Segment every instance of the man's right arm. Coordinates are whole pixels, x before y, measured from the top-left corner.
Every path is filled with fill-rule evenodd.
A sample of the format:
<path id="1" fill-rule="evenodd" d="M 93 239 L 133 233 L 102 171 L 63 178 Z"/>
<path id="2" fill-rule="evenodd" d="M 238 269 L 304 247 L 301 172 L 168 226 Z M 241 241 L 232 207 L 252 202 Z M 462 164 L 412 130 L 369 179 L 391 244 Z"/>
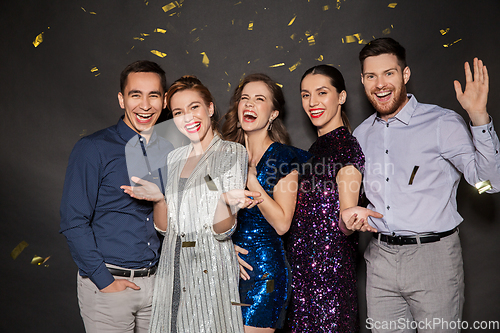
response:
<path id="1" fill-rule="evenodd" d="M 103 257 L 97 246 L 91 225 L 95 210 L 98 197 L 98 193 L 102 172 L 101 157 L 94 143 L 89 138 L 84 138 L 76 144 L 69 158 L 60 210 L 61 217 L 60 232 L 65 235 L 73 258 L 80 270 L 94 282 L 100 290 L 114 282 L 114 278 L 109 272 L 105 265 Z"/>

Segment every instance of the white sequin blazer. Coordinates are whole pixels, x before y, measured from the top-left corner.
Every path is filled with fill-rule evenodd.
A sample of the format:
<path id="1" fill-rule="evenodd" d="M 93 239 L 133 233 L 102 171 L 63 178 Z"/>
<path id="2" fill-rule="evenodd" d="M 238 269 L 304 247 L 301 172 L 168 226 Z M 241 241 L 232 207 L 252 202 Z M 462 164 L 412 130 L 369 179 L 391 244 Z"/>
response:
<path id="1" fill-rule="evenodd" d="M 186 182 L 179 207 L 178 185 L 181 172 L 192 149 L 192 144 L 173 150 L 168 156 L 168 175 L 166 191 L 166 198 L 168 209 L 168 224 L 164 240 L 156 278 L 150 332 L 157 333 L 171 332 L 172 306 L 174 283 L 174 275 L 176 271 L 180 282 L 180 299 L 177 318 L 177 333 L 189 332 L 236 333 L 244 332 L 240 306 L 234 304 L 239 302 L 238 284 L 239 278 L 239 267 L 230 236 L 234 231 L 236 225 L 224 234 L 216 234 L 213 229 L 213 222 L 216 207 L 221 194 L 233 189 L 245 189 L 248 160 L 246 149 L 242 145 L 232 142 L 224 141 L 216 135 Z M 175 263 L 175 244 L 179 235 L 182 242 L 178 267 Z"/>

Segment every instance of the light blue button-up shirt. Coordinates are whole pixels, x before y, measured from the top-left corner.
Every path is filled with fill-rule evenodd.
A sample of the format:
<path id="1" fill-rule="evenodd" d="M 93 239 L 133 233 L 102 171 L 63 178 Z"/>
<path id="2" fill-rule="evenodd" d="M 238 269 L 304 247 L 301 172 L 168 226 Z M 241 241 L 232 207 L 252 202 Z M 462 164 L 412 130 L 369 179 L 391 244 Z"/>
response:
<path id="1" fill-rule="evenodd" d="M 354 133 L 362 148 L 366 158 L 364 181 L 364 188 L 370 204 L 368 208 L 385 215 L 380 219 L 370 218 L 370 224 L 384 234 L 410 235 L 423 233 L 448 231 L 460 224 L 463 219 L 458 213 L 456 199 L 457 188 L 462 174 L 471 186 L 480 181 L 490 180 L 492 187 L 489 193 L 500 192 L 500 143 L 492 122 L 482 126 L 471 126 L 472 137 L 461 115 L 435 105 L 419 103 L 413 95 L 409 94 L 409 101 L 397 115 L 385 122 L 375 113 L 358 126 Z"/>

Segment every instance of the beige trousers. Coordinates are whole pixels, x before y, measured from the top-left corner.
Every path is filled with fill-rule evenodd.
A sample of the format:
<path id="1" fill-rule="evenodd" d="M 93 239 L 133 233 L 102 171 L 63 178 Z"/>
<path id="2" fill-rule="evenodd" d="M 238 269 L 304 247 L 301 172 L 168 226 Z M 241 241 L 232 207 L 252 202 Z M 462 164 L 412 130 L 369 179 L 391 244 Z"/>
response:
<path id="1" fill-rule="evenodd" d="M 140 290 L 135 290 L 128 288 L 123 291 L 114 293 L 102 293 L 89 278 L 82 277 L 77 273 L 77 288 L 80 311 L 85 327 L 86 333 L 98 333 L 102 332 L 123 333 L 147 333 L 149 328 L 155 275 L 148 277 L 136 277 L 132 278 L 120 277 L 115 277 L 115 279 L 127 279 L 140 287 Z"/>

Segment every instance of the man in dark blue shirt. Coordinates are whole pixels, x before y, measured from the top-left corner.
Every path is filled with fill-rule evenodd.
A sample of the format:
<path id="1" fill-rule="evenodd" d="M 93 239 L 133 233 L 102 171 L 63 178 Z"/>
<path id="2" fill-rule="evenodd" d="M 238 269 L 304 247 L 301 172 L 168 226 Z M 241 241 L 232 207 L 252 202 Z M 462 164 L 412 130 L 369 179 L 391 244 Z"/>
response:
<path id="1" fill-rule="evenodd" d="M 150 202 L 133 199 L 119 188 L 123 185 L 130 185 L 130 176 L 138 176 L 154 182 L 163 190 L 166 179 L 166 155 L 173 149 L 172 145 L 153 131 L 153 127 L 166 105 L 166 84 L 165 73 L 156 63 L 148 61 L 137 61 L 126 67 L 121 74 L 120 81 L 119 103 L 125 114 L 115 125 L 83 138 L 75 146 L 69 159 L 61 205 L 61 232 L 66 236 L 72 256 L 79 269 L 78 280 L 78 296 L 81 313 L 87 332 L 148 332 L 155 273 L 160 254 L 160 240 L 153 224 L 153 207 Z"/>

